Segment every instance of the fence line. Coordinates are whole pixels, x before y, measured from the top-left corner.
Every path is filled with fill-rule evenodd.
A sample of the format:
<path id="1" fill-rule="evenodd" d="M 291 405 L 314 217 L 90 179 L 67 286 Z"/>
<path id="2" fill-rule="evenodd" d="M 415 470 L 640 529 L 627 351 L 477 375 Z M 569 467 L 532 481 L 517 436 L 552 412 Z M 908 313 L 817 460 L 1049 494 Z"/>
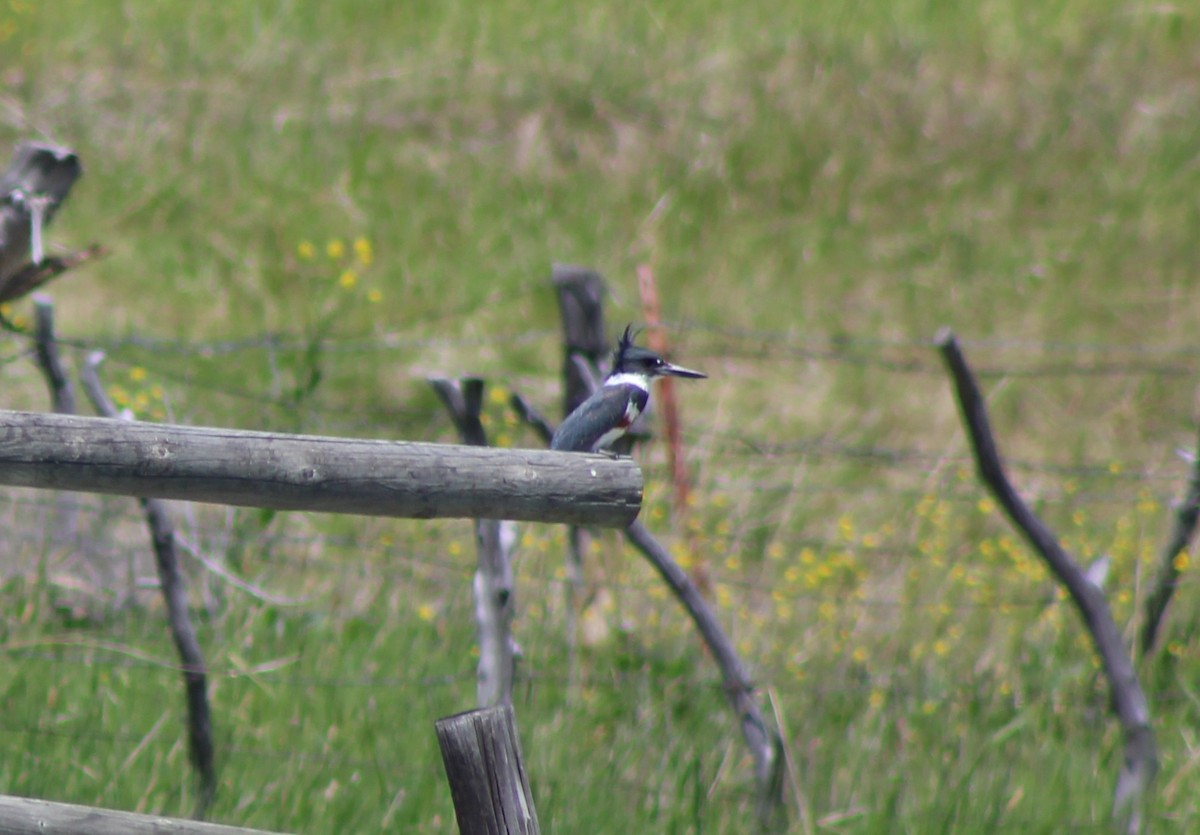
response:
<path id="1" fill-rule="evenodd" d="M 722 443 L 715 450 L 724 455 L 759 456 L 765 457 L 814 456 L 874 461 L 902 468 L 911 463 L 914 468 L 934 462 L 970 465 L 972 460 L 966 454 L 948 455 L 941 451 L 865 444 L 850 444 L 819 437 L 781 444 L 774 438 L 756 437 L 740 432 L 703 433 L 693 430 L 692 437 L 715 438 Z M 1072 464 L 1014 459 L 1007 463 L 1014 469 L 1068 476 L 1095 476 L 1134 480 L 1169 480 L 1177 476 L 1147 470 L 1125 470 L 1115 473 L 1111 471 L 1111 462 L 1100 461 Z M 226 384 L 209 383 L 169 371 L 156 369 L 155 373 L 181 385 L 254 402 L 258 405 L 281 409 L 295 409 L 295 402 L 287 398 Z M 261 346 L 260 340 L 247 340 L 243 343 L 193 343 L 190 351 L 197 355 L 206 355 L 217 349 L 232 351 Z M 317 402 L 304 404 L 308 413 L 345 416 L 344 405 L 324 406 Z M 107 343 L 102 340 L 59 340 L 63 344 L 81 348 L 104 348 Z M 419 410 L 405 410 L 408 417 L 425 416 L 434 424 L 439 413 L 433 405 Z M 1029 369 L 1000 368 L 992 370 L 998 376 L 1023 376 Z M 511 340 L 467 340 L 463 344 L 501 344 L 534 340 L 515 338 Z M 111 364 L 129 367 L 145 367 L 114 354 L 110 359 Z M 411 345 L 455 343 L 452 339 L 412 340 Z M 351 424 L 363 428 L 382 425 L 385 416 L 380 414 L 380 421 L 356 421 Z M 928 371 L 936 376 L 942 373 L 935 357 L 930 356 Z M 371 352 L 370 345 L 355 339 L 352 343 L 356 351 Z M 1171 373 L 1200 373 L 1200 364 L 1195 370 L 1166 369 Z M 129 344 L 129 339 L 115 341 L 107 349 L 115 352 L 120 344 Z M 1194 348 L 1187 354 L 1200 357 L 1200 348 Z M 375 350 L 381 352 L 394 349 L 376 346 Z M 1082 369 L 1081 374 L 1091 374 L 1095 369 Z M 394 421 L 396 412 L 389 410 L 388 416 Z M 913 343 L 928 347 L 929 343 Z M 180 346 L 179 353 L 188 353 Z"/>
<path id="2" fill-rule="evenodd" d="M 706 350 L 703 343 L 688 350 L 695 357 L 715 356 L 753 359 L 765 362 L 824 361 L 870 366 L 893 372 L 939 373 L 931 339 L 882 339 L 862 336 L 800 337 L 784 332 L 726 328 L 685 321 L 669 321 L 664 325 L 676 334 L 700 334 L 721 339 L 721 343 Z M 981 376 L 1029 377 L 1163 375 L 1195 373 L 1200 367 L 1200 345 L 1163 345 L 1140 343 L 1069 342 L 987 338 L 962 340 L 975 353 L 987 352 L 1062 355 L 1096 354 L 1105 357 L 1159 358 L 1154 363 L 1139 360 L 992 366 L 985 361 L 980 370 Z M 301 333 L 280 331 L 222 340 L 187 340 L 134 336 L 107 336 L 99 334 L 57 339 L 62 346 L 87 351 L 102 350 L 117 359 L 125 351 L 142 351 L 186 357 L 216 358 L 258 352 L 302 354 L 312 349 L 315 341 Z M 556 342 L 558 332 L 552 329 L 523 329 L 517 332 L 477 337 L 415 336 L 400 331 L 363 337 L 323 337 L 315 342 L 325 356 L 395 353 L 433 347 L 455 346 L 467 350 Z M 884 355 L 889 351 L 911 351 L 915 356 L 897 358 Z M 33 334 L 17 333 L 30 340 Z M 738 344 L 753 341 L 752 347 Z M 1161 362 L 1162 358 L 1179 362 Z"/>
<path id="3" fill-rule="evenodd" d="M 845 444 L 821 439 L 790 444 L 765 444 L 739 433 L 693 433 L 710 442 L 707 449 L 723 455 L 737 455 L 739 467 L 756 455 L 765 456 L 762 465 L 772 467 L 802 458 L 870 464 L 926 475 L 931 464 L 970 467 L 972 459 L 965 455 L 951 456 L 915 448 Z M 1065 466 L 1051 462 L 1012 461 L 1013 469 L 1116 485 L 1152 485 L 1181 484 L 1184 477 L 1159 470 L 1143 469 L 1114 471 L 1107 463 L 1087 463 Z M 1190 369 L 1175 365 L 1111 363 L 1069 363 L 1050 366 L 1016 366 L 992 371 L 1003 376 L 1121 376 L 1132 374 L 1192 373 Z M 473 678 L 468 671 L 459 676 L 444 677 L 419 685 L 399 678 L 326 679 L 269 674 L 271 683 L 287 687 L 380 688 L 461 686 Z M 927 367 L 880 355 L 863 359 L 839 350 L 800 356 L 808 348 L 784 348 L 765 355 L 749 350 L 745 356 L 767 362 L 800 359 L 859 363 L 890 371 L 911 371 L 941 374 L 934 360 Z M 922 496 L 934 491 L 939 500 L 978 502 L 982 493 L 966 488 L 951 493 L 943 489 L 954 474 L 939 475 L 936 488 L 922 490 L 889 484 L 871 488 L 881 494 Z M 353 356 L 403 350 L 435 344 L 446 344 L 449 340 L 415 340 L 406 344 L 392 343 L 379 346 L 360 340 L 335 340 L 328 346 L 331 353 Z M 897 609 L 944 608 L 947 602 L 937 599 L 908 601 L 901 598 L 852 598 L 839 600 L 839 606 L 846 609 Z M 854 487 L 833 485 L 806 485 L 800 489 L 786 483 L 765 485 L 761 482 L 734 481 L 724 490 L 734 496 L 765 489 L 803 493 L 836 494 L 840 491 L 864 492 Z M 865 547 L 853 542 L 813 539 L 811 547 L 870 555 L 909 559 L 919 554 L 915 547 Z M 1115 490 L 1107 494 L 1088 489 L 1039 497 L 1042 502 L 1074 504 L 1105 501 L 1130 503 L 1138 497 Z M 296 559 L 274 553 L 271 565 L 298 566 L 349 576 L 364 574 L 361 568 L 337 564 L 336 560 Z M 391 558 L 406 565 L 440 569 L 446 578 L 466 577 L 471 569 L 464 558 L 461 569 L 439 556 L 424 561 L 410 553 Z M 956 602 L 950 606 L 955 612 L 1004 607 L 1045 607 L 1050 600 L 1044 595 L 1030 598 L 981 602 Z M 776 586 L 718 572 L 712 577 L 715 585 L 768 595 Z M 144 667 L 178 671 L 178 665 L 94 657 L 78 659 L 78 664 L 124 666 L 141 671 Z M 226 346 L 224 357 L 255 350 L 298 350 L 303 343 L 246 344 Z M 805 687 L 813 696 L 870 692 L 871 682 L 841 687 Z M 523 592 L 532 581 L 538 589 L 561 587 L 565 581 L 553 577 L 523 578 L 518 579 Z M 604 584 L 617 588 L 641 590 L 659 586 L 654 581 L 629 582 L 607 577 Z M 308 543 L 338 546 L 333 538 L 286 535 L 281 541 L 292 544 Z M 788 590 L 788 599 L 800 603 L 823 601 L 828 593 Z M 186 385 L 230 395 L 228 387 L 209 386 L 176 374 Z M 209 671 L 214 678 L 250 678 L 255 674 L 238 671 Z M 1172 501 L 1177 491 L 1167 488 L 1151 495 L 1165 505 Z M 245 389 L 233 395 L 263 403 L 263 395 Z M 932 343 L 899 343 L 899 347 L 928 351 Z M 387 569 L 374 565 L 365 572 L 370 576 L 389 576 Z M 177 344 L 179 355 L 198 355 L 187 353 L 201 343 Z M 347 549 L 361 548 L 362 542 L 346 537 L 340 544 Z M 1063 353 L 1093 350 L 1083 344 L 1061 348 Z M 0 648 L 12 658 L 32 658 L 32 654 Z M 219 526 L 198 525 L 189 530 L 224 532 Z M 136 522 L 137 514 L 130 508 L 126 516 L 123 510 L 118 517 Z M 337 414 L 333 408 L 325 409 L 315 404 L 314 414 Z M 258 752 L 263 756 L 298 756 L 290 752 Z M 586 682 L 597 686 L 613 684 L 606 678 Z M 1200 349 L 1189 349 L 1178 356 L 1200 356 Z M 537 676 L 526 671 L 518 677 L 538 682 Z M 525 339 L 531 342 L 548 337 L 536 332 Z M 63 664 L 76 663 L 60 657 L 44 659 Z M 1154 345 L 1147 347 L 1147 355 L 1160 355 Z M 1171 696 L 1155 696 L 1152 703 L 1169 700 Z M 740 356 L 736 347 L 721 356 Z M 273 405 L 283 408 L 292 405 L 281 399 Z M 475 344 L 495 344 L 495 340 L 477 340 Z M 42 733 L 41 729 L 25 728 L 26 733 Z M 798 547 L 800 540 L 793 538 L 787 544 Z M 300 752 L 299 757 L 324 755 Z M 1109 355 L 1125 349 L 1113 346 Z M 436 413 L 432 408 L 428 410 L 431 421 Z M 313 606 L 327 613 L 332 608 Z M 138 349 L 157 350 L 139 344 Z M 703 682 L 695 686 L 708 687 L 711 683 Z M 720 688 L 716 680 L 710 686 Z"/>
<path id="4" fill-rule="evenodd" d="M 274 552 L 253 579 L 238 576 L 244 582 L 259 584 L 264 576 L 280 569 L 317 571 L 325 575 L 352 578 L 411 578 L 415 572 L 422 572 L 420 579 L 468 583 L 473 569 L 466 547 L 458 557 L 447 556 L 444 548 L 422 553 L 410 551 L 388 555 L 383 564 L 350 563 L 335 555 L 294 557 L 281 550 Z M 848 554 L 861 563 L 883 558 L 895 560 L 926 560 L 918 544 L 907 540 L 885 541 L 870 545 L 834 537 L 801 537 L 788 539 L 790 561 L 802 550 L 808 549 L 818 554 Z M 317 534 L 306 536 L 281 532 L 270 536 L 273 541 L 282 545 L 304 546 L 319 545 L 328 551 L 358 551 L 371 544 L 332 535 Z M 912 600 L 873 597 L 865 599 L 850 597 L 838 601 L 841 608 L 934 608 L 945 603 L 939 598 Z M 743 573 L 733 574 L 714 568 L 711 575 L 715 585 L 768 594 L 778 590 L 778 586 L 749 579 Z M 1040 606 L 1045 603 L 1044 597 L 999 598 L 985 603 L 960 602 L 953 605 L 954 609 L 965 609 Z M 525 592 L 563 588 L 569 580 L 553 576 L 538 576 L 518 572 L 517 583 Z M 660 588 L 660 584 L 648 575 L 640 581 L 607 576 L 605 586 L 628 591 L 643 591 Z M 788 589 L 789 598 L 797 600 L 821 600 L 826 592 Z M 139 521 L 134 513 L 106 511 L 106 521 L 116 518 L 133 523 Z M 1180 588 L 1200 584 L 1200 576 L 1188 574 L 1178 579 L 1175 585 Z M 52 500 L 16 502 L 25 506 L 54 509 Z M 223 528 L 189 525 L 187 531 L 226 533 Z M 301 610 L 306 608 L 303 600 L 278 605 Z M 98 550 L 99 555 L 123 550 L 114 545 Z M 40 544 L 43 537 L 30 535 L 27 540 Z M 963 501 L 977 502 L 979 496 L 962 496 Z M 1079 494 L 1062 499 L 1073 503 Z M 470 532 L 464 531 L 464 544 Z"/>

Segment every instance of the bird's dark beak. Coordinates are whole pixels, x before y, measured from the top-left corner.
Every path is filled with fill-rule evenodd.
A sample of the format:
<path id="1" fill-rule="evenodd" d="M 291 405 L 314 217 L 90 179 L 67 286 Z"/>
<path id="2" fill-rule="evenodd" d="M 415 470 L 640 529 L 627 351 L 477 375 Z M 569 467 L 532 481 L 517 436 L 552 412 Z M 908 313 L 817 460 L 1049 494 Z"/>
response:
<path id="1" fill-rule="evenodd" d="M 708 376 L 704 373 L 679 366 L 673 364 L 667 363 L 659 369 L 662 374 L 686 378 L 700 379 Z"/>

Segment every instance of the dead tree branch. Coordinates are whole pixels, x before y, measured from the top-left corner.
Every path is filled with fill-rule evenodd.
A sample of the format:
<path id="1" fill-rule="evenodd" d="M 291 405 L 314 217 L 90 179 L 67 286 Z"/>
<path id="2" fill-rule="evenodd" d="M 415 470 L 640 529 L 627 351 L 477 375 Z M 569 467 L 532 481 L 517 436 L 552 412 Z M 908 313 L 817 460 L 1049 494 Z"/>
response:
<path id="1" fill-rule="evenodd" d="M 934 339 L 954 384 L 961 413 L 971 441 L 980 478 L 1030 545 L 1038 552 L 1067 591 L 1081 615 L 1097 651 L 1110 686 L 1114 708 L 1124 734 L 1124 761 L 1115 789 L 1113 819 L 1123 832 L 1140 833 L 1145 796 L 1157 770 L 1157 752 L 1147 701 L 1101 588 L 1088 579 L 1084 571 L 1059 543 L 1052 531 L 1029 509 L 1008 480 L 988 420 L 985 403 L 954 334 L 943 328 Z"/>
<path id="2" fill-rule="evenodd" d="M 725 633 L 712 609 L 685 571 L 672 559 L 669 553 L 638 520 L 625 529 L 626 539 L 642 553 L 658 572 L 688 613 L 713 657 L 722 675 L 726 697 L 740 721 L 743 735 L 755 764 L 755 774 L 759 789 L 758 818 L 764 829 L 778 825 L 782 816 L 785 760 L 779 736 L 768 727 L 755 697 L 755 687 L 732 642 Z"/>
<path id="3" fill-rule="evenodd" d="M 85 249 L 60 256 L 46 256 L 38 265 L 31 262 L 17 268 L 15 272 L 0 282 L 0 304 L 5 304 L 19 299 L 38 289 L 64 273 L 106 255 L 107 251 L 100 245 L 94 244 Z"/>

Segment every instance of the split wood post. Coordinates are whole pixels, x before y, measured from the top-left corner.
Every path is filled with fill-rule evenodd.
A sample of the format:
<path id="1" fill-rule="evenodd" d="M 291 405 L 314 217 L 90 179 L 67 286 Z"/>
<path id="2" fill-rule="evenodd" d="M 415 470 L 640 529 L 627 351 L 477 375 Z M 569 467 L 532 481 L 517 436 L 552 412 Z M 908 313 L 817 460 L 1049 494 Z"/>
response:
<path id="1" fill-rule="evenodd" d="M 980 478 L 1013 523 L 1067 591 L 1080 614 L 1098 654 L 1111 691 L 1112 703 L 1124 735 L 1124 755 L 1114 792 L 1112 819 L 1119 831 L 1133 835 L 1142 831 L 1147 793 L 1158 768 L 1157 751 L 1147 700 L 1103 592 L 1061 545 L 1059 539 L 1023 501 L 1007 477 L 988 420 L 985 403 L 954 334 L 945 327 L 934 337 L 954 386 L 962 418 L 972 445 Z"/>
<path id="2" fill-rule="evenodd" d="M 511 704 L 516 645 L 510 631 L 515 607 L 511 554 L 517 538 L 516 527 L 512 521 L 492 519 L 475 519 L 478 565 L 473 584 L 477 630 L 480 655 L 477 671 L 477 703 L 481 707 Z M 481 417 L 485 380 L 475 377 L 465 377 L 458 381 L 432 377 L 428 381 L 449 411 L 463 444 L 487 447 L 488 441 Z"/>
<path id="3" fill-rule="evenodd" d="M 78 156 L 69 149 L 42 143 L 27 142 L 18 146 L 9 167 L 0 177 L 0 302 L 7 302 L 26 294 L 50 278 L 40 268 L 46 259 L 44 231 L 83 171 Z"/>
<path id="4" fill-rule="evenodd" d="M 611 349 L 605 330 L 603 300 L 607 290 L 604 281 L 598 272 L 581 267 L 553 264 L 552 279 L 558 301 L 563 332 L 564 355 L 563 366 L 563 418 L 568 415 L 590 396 L 602 374 L 602 362 Z M 580 526 L 570 526 L 567 531 L 568 543 L 564 608 L 567 637 L 569 689 L 573 691 L 577 679 L 578 607 L 583 596 L 584 564 L 590 540 L 588 532 Z"/>
<path id="5" fill-rule="evenodd" d="M 518 738 L 512 707 L 506 705 L 467 712 L 438 720 L 435 727 L 461 835 L 538 835 L 540 830 Z"/>
<path id="6" fill-rule="evenodd" d="M 213 740 L 211 714 L 207 693 L 207 675 L 205 662 L 189 612 L 185 577 L 180 567 L 176 548 L 175 529 L 165 502 L 154 498 L 140 498 L 140 503 L 146 518 L 155 555 L 157 571 L 173 640 L 180 658 L 188 716 L 190 760 L 196 772 L 199 791 L 193 817 L 204 819 L 216 792 L 215 749 Z M 102 352 L 94 352 L 88 356 L 81 373 L 81 382 L 95 410 L 104 417 L 115 418 L 120 414 L 102 387 L 98 370 L 104 356 Z"/>
<path id="7" fill-rule="evenodd" d="M 261 508 L 411 518 L 492 518 L 624 528 L 638 515 L 642 498 L 642 474 L 633 460 L 553 451 L 486 448 L 459 445 L 352 439 L 146 423 L 0 410 L 0 485 L 176 499 Z"/>

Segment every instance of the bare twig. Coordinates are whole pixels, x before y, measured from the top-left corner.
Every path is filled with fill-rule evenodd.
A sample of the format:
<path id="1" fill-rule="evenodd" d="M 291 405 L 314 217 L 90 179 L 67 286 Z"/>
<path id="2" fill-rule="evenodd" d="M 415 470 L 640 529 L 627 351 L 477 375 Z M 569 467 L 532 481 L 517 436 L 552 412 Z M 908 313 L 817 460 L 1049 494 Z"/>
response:
<path id="1" fill-rule="evenodd" d="M 19 299 L 38 289 L 64 273 L 106 255 L 108 251 L 98 244 L 94 244 L 85 249 L 61 256 L 47 256 L 39 263 L 27 263 L 17 269 L 0 283 L 0 304 L 9 303 Z"/>
<path id="2" fill-rule="evenodd" d="M 1195 532 L 1200 516 L 1200 444 L 1192 458 L 1192 469 L 1186 493 L 1177 506 L 1170 536 L 1159 554 L 1158 568 L 1153 586 L 1145 605 L 1145 618 L 1141 635 L 1141 649 L 1144 654 L 1149 654 L 1155 646 L 1161 624 L 1177 584 L 1179 573 L 1176 558 L 1187 547 Z"/>
<path id="3" fill-rule="evenodd" d="M 659 573 L 688 613 L 721 671 L 726 697 L 741 723 L 742 732 L 755 763 L 756 778 L 760 791 L 758 806 L 758 817 L 765 829 L 777 825 L 782 814 L 782 800 L 784 759 L 781 755 L 779 736 L 768 728 L 754 694 L 755 688 L 732 642 L 725 633 L 712 609 L 687 574 L 671 557 L 669 553 L 638 520 L 625 530 L 627 540 L 645 556 Z"/>
<path id="4" fill-rule="evenodd" d="M 1157 770 L 1156 746 L 1146 699 L 1102 590 L 1088 579 L 1084 571 L 1062 547 L 1054 534 L 1025 504 L 1007 478 L 989 424 L 984 401 L 953 333 L 943 328 L 934 338 L 955 386 L 960 408 L 974 451 L 980 477 L 1013 523 L 1044 560 L 1065 588 L 1081 614 L 1098 653 L 1111 690 L 1113 704 L 1124 735 L 1124 762 L 1115 789 L 1113 818 L 1123 832 L 1133 833 L 1141 832 L 1145 796 Z"/>
<path id="5" fill-rule="evenodd" d="M 174 528 L 169 516 L 165 502 L 152 498 L 140 498 L 140 502 L 146 517 L 156 557 L 156 563 L 173 639 L 181 660 L 188 713 L 190 757 L 198 776 L 199 794 L 194 817 L 204 817 L 214 797 L 216 788 L 215 757 L 210 709 L 207 694 L 207 670 L 197 637 L 189 615 L 185 579 L 180 569 L 176 552 Z M 99 378 L 98 367 L 103 359 L 103 352 L 94 352 L 89 355 L 81 373 L 81 381 L 97 413 L 105 417 L 118 418 L 120 414 L 105 392 Z"/>
<path id="6" fill-rule="evenodd" d="M 814 831 L 814 824 L 811 813 L 811 803 L 801 788 L 797 779 L 798 770 L 790 752 L 789 735 L 781 707 L 773 689 L 768 689 L 766 694 L 771 707 L 779 742 L 778 753 L 785 760 L 779 771 L 785 771 L 791 793 L 799 814 L 801 828 L 804 835 L 811 835 Z"/>
<path id="7" fill-rule="evenodd" d="M 273 593 L 238 576 L 205 554 L 203 550 L 177 533 L 175 540 L 179 547 L 203 565 L 209 572 L 234 587 L 256 599 L 273 605 L 290 606 L 303 604 L 310 601 L 312 597 L 290 597 Z"/>
<path id="8" fill-rule="evenodd" d="M 534 407 L 519 393 L 513 392 L 510 397 L 510 405 L 521 419 L 530 426 L 545 444 L 549 445 L 553 435 L 554 427 L 544 415 Z"/>

